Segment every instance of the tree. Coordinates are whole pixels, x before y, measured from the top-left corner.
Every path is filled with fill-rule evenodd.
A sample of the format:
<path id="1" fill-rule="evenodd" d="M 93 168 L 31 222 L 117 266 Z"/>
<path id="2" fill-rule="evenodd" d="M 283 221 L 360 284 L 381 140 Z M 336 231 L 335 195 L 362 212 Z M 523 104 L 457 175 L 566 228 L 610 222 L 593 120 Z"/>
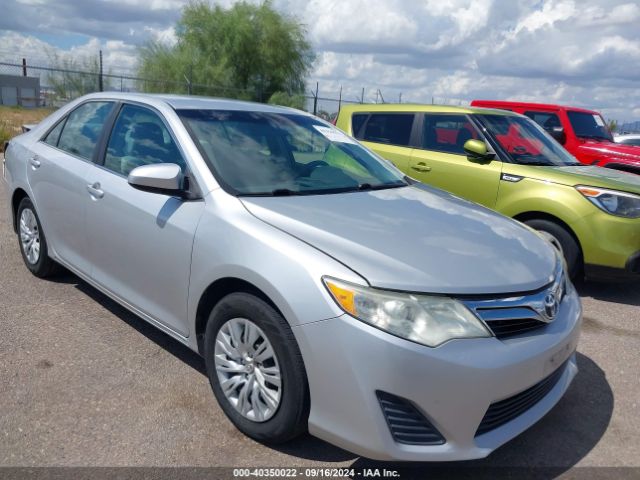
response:
<path id="1" fill-rule="evenodd" d="M 48 52 L 51 66 L 54 70 L 50 71 L 47 76 L 47 82 L 54 91 L 54 96 L 59 99 L 72 99 L 93 92 L 99 91 L 99 57 L 97 54 L 85 58 L 81 60 L 75 59 L 65 56 L 61 56 L 54 52 Z M 103 89 L 106 90 L 110 89 L 109 77 L 103 77 Z"/>
<path id="2" fill-rule="evenodd" d="M 305 106 L 305 97 L 301 94 L 297 94 L 291 95 L 285 92 L 277 91 L 269 98 L 268 103 L 270 104 L 283 106 L 295 108 L 300 110 L 304 110 Z"/>
<path id="3" fill-rule="evenodd" d="M 279 13 L 273 7 L 271 1 L 267 0 L 258 5 L 240 2 L 227 9 L 201 1 L 189 4 L 184 10 L 176 28 L 177 42 L 173 46 L 151 41 L 140 50 L 139 75 L 152 81 L 145 82 L 141 87 L 148 91 L 175 92 L 215 95 L 265 101 L 278 91 L 293 95 L 303 92 L 306 78 L 314 56 L 303 27 L 296 19 Z"/>
<path id="4" fill-rule="evenodd" d="M 617 120 L 613 119 L 611 119 L 607 121 L 607 125 L 609 129 L 612 133 L 617 131 L 618 129 L 618 124 Z"/>

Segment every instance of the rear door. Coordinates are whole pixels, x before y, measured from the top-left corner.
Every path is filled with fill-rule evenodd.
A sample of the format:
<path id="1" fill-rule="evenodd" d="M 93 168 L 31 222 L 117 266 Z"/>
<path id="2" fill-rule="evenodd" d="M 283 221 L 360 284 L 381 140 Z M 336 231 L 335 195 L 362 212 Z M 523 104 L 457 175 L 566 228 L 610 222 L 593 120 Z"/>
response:
<path id="1" fill-rule="evenodd" d="M 85 176 L 96 153 L 98 140 L 109 115 L 113 108 L 115 102 L 103 101 L 91 101 L 82 104 L 62 119 L 35 144 L 31 156 L 28 160 L 28 180 L 34 196 L 34 202 L 51 248 L 63 262 L 82 273 L 86 274 L 90 272 L 85 224 L 85 213 L 87 200 L 87 187 Z"/>
<path id="2" fill-rule="evenodd" d="M 137 190 L 128 184 L 127 177 L 130 171 L 138 166 L 157 163 L 177 163 L 185 173 L 188 169 L 186 161 L 169 128 L 160 114 L 147 107 L 135 104 L 123 104 L 105 142 L 106 146 L 103 158 L 87 170 L 86 183 L 92 187 L 87 208 L 87 231 L 93 265 L 92 278 L 143 314 L 185 337 L 189 334 L 187 318 L 187 302 L 193 241 L 198 223 L 204 209 L 204 200 L 187 201 L 177 197 Z"/>
<path id="3" fill-rule="evenodd" d="M 412 142 L 412 134 L 416 114 L 409 112 L 390 113 L 386 112 L 375 112 L 371 113 L 353 113 L 352 121 L 353 136 L 366 146 L 404 171 L 407 170 L 413 149 Z"/>
<path id="4" fill-rule="evenodd" d="M 482 139 L 476 128 L 466 115 L 454 114 L 433 114 L 427 113 L 420 119 L 421 127 L 421 148 L 414 149 L 410 162 L 411 176 L 425 183 L 432 185 L 491 208 L 495 207 L 503 163 L 497 159 L 489 161 L 477 161 L 469 159 L 463 149 L 464 143 L 470 139 Z"/>

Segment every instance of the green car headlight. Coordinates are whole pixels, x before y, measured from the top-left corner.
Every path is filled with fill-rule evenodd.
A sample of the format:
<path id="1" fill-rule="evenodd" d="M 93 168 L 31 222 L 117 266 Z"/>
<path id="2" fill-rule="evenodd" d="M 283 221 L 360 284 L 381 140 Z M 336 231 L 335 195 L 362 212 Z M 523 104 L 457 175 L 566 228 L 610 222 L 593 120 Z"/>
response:
<path id="1" fill-rule="evenodd" d="M 577 186 L 576 189 L 586 198 L 599 208 L 604 211 L 610 214 L 622 217 L 631 218 L 640 218 L 640 195 L 636 195 L 630 193 L 587 186 Z"/>
<path id="2" fill-rule="evenodd" d="M 347 313 L 359 320 L 399 337 L 431 347 L 436 347 L 452 339 L 461 338 L 469 338 L 492 337 L 491 332 L 470 310 L 457 300 L 443 296 L 422 295 L 389 291 L 360 286 L 334 279 L 326 276 L 323 281 L 337 304 Z"/>

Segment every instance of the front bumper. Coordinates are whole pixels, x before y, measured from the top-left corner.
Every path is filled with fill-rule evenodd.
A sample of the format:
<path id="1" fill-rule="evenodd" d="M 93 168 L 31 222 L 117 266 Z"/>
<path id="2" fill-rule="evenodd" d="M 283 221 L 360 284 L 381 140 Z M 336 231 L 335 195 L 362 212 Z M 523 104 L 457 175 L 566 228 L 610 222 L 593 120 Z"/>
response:
<path id="1" fill-rule="evenodd" d="M 531 333 L 502 340 L 494 338 L 454 340 L 433 349 L 395 337 L 346 315 L 294 328 L 305 361 L 311 397 L 309 429 L 313 435 L 365 457 L 381 460 L 426 461 L 444 461 L 482 458 L 535 423 L 559 401 L 577 372 L 575 352 L 579 337 L 581 320 L 581 306 L 575 290 L 571 288 L 561 305 L 556 321 Z M 439 431 L 447 441 L 440 445 L 412 445 L 394 442 L 376 396 L 376 391 L 382 391 L 409 400 Z M 475 433 L 490 404 L 510 397 L 536 384 L 562 366 L 562 372 L 557 382 L 547 394 L 527 411 L 504 425 L 479 436 Z"/>
<path id="2" fill-rule="evenodd" d="M 584 262 L 587 269 L 601 267 L 618 270 L 630 274 L 640 273 L 637 257 L 640 253 L 640 219 L 633 219 L 617 217 L 598 210 L 590 215 L 582 219 L 579 225 L 572 226 L 578 235 L 583 252 Z"/>

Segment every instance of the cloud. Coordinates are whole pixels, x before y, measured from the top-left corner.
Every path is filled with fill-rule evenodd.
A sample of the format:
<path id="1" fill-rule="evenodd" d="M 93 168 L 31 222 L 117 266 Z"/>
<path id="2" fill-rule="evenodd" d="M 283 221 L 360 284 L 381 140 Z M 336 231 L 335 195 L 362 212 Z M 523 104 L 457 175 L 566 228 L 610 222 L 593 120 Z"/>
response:
<path id="1" fill-rule="evenodd" d="M 557 102 L 600 109 L 608 117 L 623 120 L 640 120 L 640 38 L 637 27 L 640 20 L 640 4 L 628 0 L 369 0 L 273 0 L 276 8 L 301 20 L 318 55 L 308 83 L 320 82 L 320 95 L 336 97 L 342 85 L 344 99 L 360 98 L 365 86 L 365 100 L 375 100 L 382 93 L 385 99 L 424 102 L 435 101 L 464 104 L 477 97 Z M 48 43 L 56 44 L 56 38 L 75 35 L 82 39 L 74 47 L 63 49 L 73 55 L 88 54 L 102 48 L 111 71 L 131 70 L 135 67 L 136 47 L 150 39 L 176 42 L 175 23 L 188 0 L 73 0 L 18 0 L 3 7 L 0 28 L 0 59 L 21 56 L 37 59 Z M 218 4 L 229 7 L 235 0 L 222 0 Z"/>

